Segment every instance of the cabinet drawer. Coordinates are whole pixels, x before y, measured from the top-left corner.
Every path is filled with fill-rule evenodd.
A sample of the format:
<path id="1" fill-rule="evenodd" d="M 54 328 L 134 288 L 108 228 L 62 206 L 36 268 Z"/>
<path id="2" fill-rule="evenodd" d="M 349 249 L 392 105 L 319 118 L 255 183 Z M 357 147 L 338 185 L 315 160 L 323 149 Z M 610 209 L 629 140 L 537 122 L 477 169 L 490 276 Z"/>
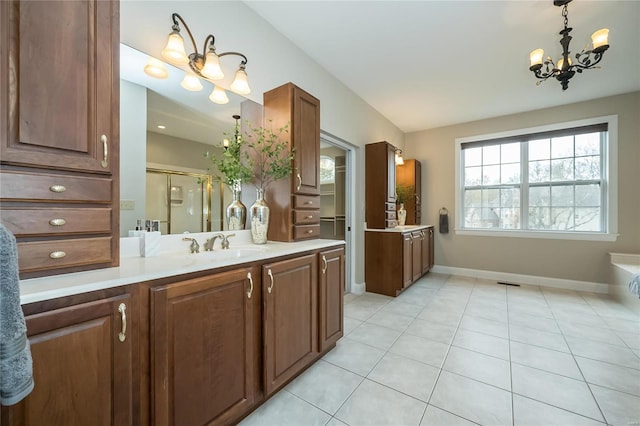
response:
<path id="1" fill-rule="evenodd" d="M 27 173 L 8 171 L 0 171 L 0 197 L 4 200 L 27 201 L 60 202 L 92 202 L 111 203 L 112 181 L 108 178 L 79 177 L 64 175 Z"/>
<path id="2" fill-rule="evenodd" d="M 0 214 L 2 222 L 16 237 L 36 235 L 52 235 L 94 233 L 111 233 L 111 208 L 68 209 L 64 208 L 28 208 L 12 209 L 1 209 Z"/>
<path id="3" fill-rule="evenodd" d="M 386 228 L 395 228 L 397 225 L 397 221 L 395 220 L 385 220 Z"/>
<path id="4" fill-rule="evenodd" d="M 320 209 L 320 196 L 293 195 L 293 209 Z"/>
<path id="5" fill-rule="evenodd" d="M 74 239 L 32 242 L 18 242 L 18 249 L 19 265 L 21 272 L 28 272 L 94 264 L 111 262 L 111 237 L 103 237 L 99 238 Z"/>
<path id="6" fill-rule="evenodd" d="M 386 219 L 389 220 L 395 220 L 397 219 L 397 215 L 396 211 L 387 211 L 386 214 Z"/>
<path id="7" fill-rule="evenodd" d="M 396 203 L 387 202 L 386 204 L 385 202 L 385 210 L 388 211 L 396 211 L 397 207 Z"/>
<path id="8" fill-rule="evenodd" d="M 319 210 L 312 211 L 306 210 L 294 210 L 294 224 L 316 224 L 320 222 L 320 214 Z"/>
<path id="9" fill-rule="evenodd" d="M 314 238 L 318 238 L 320 234 L 320 225 L 318 224 L 316 225 L 299 225 L 293 227 L 294 240 L 298 240 Z"/>

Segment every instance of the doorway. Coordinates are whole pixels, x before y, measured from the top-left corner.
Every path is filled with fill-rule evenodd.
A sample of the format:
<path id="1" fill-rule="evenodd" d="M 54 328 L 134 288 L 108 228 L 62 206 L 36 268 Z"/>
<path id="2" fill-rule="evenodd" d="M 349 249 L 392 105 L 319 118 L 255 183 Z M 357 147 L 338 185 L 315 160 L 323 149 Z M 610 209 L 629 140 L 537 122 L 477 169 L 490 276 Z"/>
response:
<path id="1" fill-rule="evenodd" d="M 355 147 L 344 141 L 325 132 L 321 132 L 320 143 L 320 179 L 321 187 L 320 204 L 321 228 L 320 237 L 326 239 L 345 240 L 345 292 L 351 292 L 352 286 L 352 278 L 354 257 L 352 253 L 352 234 L 353 224 L 352 187 L 355 156 L 353 151 Z"/>

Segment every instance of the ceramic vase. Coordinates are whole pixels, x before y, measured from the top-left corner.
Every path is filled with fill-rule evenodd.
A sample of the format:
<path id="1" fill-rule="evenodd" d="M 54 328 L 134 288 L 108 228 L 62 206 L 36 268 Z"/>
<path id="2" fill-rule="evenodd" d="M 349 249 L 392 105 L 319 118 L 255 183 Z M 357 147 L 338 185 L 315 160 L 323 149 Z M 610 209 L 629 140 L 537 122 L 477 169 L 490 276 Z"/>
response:
<path id="1" fill-rule="evenodd" d="M 245 229 L 246 221 L 247 209 L 245 205 L 240 201 L 240 197 L 241 193 L 240 185 L 235 185 L 231 187 L 232 192 L 233 200 L 228 206 L 226 210 L 226 213 L 228 225 L 228 230 L 241 230 Z"/>
<path id="2" fill-rule="evenodd" d="M 398 220 L 398 225 L 403 226 L 405 225 L 407 212 L 406 211 L 404 207 L 404 203 L 400 203 L 399 208 L 397 212 Z"/>
<path id="3" fill-rule="evenodd" d="M 257 188 L 257 196 L 256 200 L 250 208 L 250 225 L 252 240 L 254 244 L 265 244 L 267 241 L 267 235 L 269 223 L 269 217 L 270 211 L 269 207 L 264 199 L 264 193 L 263 189 Z"/>

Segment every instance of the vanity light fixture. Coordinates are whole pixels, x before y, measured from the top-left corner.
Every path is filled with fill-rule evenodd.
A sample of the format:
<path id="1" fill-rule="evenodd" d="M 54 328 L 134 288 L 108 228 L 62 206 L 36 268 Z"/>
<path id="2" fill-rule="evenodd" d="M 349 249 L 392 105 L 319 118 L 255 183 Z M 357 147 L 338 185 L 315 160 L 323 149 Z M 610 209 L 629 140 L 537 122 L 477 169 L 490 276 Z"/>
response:
<path id="1" fill-rule="evenodd" d="M 400 149 L 396 149 L 395 152 L 395 164 L 398 165 L 402 165 L 404 164 L 404 160 L 402 156 L 402 150 Z"/>
<path id="2" fill-rule="evenodd" d="M 576 63 L 574 64 L 569 56 L 569 44 L 572 38 L 569 34 L 572 30 L 568 25 L 568 14 L 567 5 L 573 0 L 553 0 L 555 6 L 562 7 L 562 15 L 564 18 L 564 28 L 558 33 L 562 36 L 560 43 L 563 49 L 562 56 L 556 65 L 550 57 L 543 61 L 543 57 L 544 53 L 543 49 L 536 49 L 530 53 L 530 69 L 539 80 L 535 85 L 539 85 L 550 77 L 554 77 L 562 84 L 562 90 L 567 90 L 570 79 L 577 73 L 582 73 L 583 70 L 597 68 L 596 66 L 601 60 L 605 51 L 609 48 L 608 39 L 609 29 L 601 29 L 593 33 L 591 37 L 593 48 L 589 50 L 584 49 L 575 55 Z"/>
<path id="3" fill-rule="evenodd" d="M 185 89 L 195 91 L 202 90 L 202 85 L 197 77 L 212 81 L 216 81 L 225 77 L 220 65 L 220 57 L 232 55 L 241 57 L 241 61 L 230 88 L 240 95 L 246 95 L 250 93 L 250 89 L 246 72 L 247 57 L 243 54 L 238 52 L 231 52 L 217 53 L 215 47 L 215 37 L 209 34 L 205 39 L 202 53 L 198 52 L 194 38 L 187 24 L 179 14 L 173 12 L 172 17 L 173 25 L 166 46 L 162 51 L 162 56 L 170 63 L 180 66 L 188 65 L 192 72 L 187 71 L 185 78 L 181 84 Z M 212 102 L 226 104 L 229 100 L 224 90 L 219 85 L 214 85 L 214 89 L 209 98 Z M 181 35 L 179 21 L 189 35 L 194 50 L 191 54 L 186 53 L 183 39 Z"/>
<path id="4" fill-rule="evenodd" d="M 163 62 L 153 57 L 149 57 L 149 60 L 147 64 L 144 68 L 144 72 L 148 75 L 152 77 L 160 79 L 164 79 L 168 78 L 168 72 Z"/>

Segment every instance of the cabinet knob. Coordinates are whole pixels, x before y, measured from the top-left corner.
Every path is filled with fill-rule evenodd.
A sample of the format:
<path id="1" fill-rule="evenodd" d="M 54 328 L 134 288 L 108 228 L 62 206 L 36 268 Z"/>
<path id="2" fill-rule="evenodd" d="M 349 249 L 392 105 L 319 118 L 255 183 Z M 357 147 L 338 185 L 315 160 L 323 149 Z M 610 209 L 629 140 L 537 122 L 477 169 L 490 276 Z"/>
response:
<path id="1" fill-rule="evenodd" d="M 309 234 L 313 234 L 314 231 L 310 229 L 311 230 L 307 230 L 306 233 Z"/>
<path id="2" fill-rule="evenodd" d="M 309 215 L 305 218 L 309 219 L 313 219 L 313 215 Z"/>
<path id="3" fill-rule="evenodd" d="M 54 251 L 50 253 L 49 256 L 52 259 L 60 259 L 65 257 L 66 255 L 67 254 L 63 251 Z"/>
<path id="4" fill-rule="evenodd" d="M 313 205 L 313 201 L 305 201 L 304 204 L 307 205 Z"/>
<path id="5" fill-rule="evenodd" d="M 62 193 L 66 191 L 66 187 L 63 185 L 51 185 L 49 188 L 50 191 L 56 193 Z"/>
<path id="6" fill-rule="evenodd" d="M 49 220 L 49 224 L 52 226 L 64 226 L 66 223 L 65 219 L 61 218 L 56 218 Z"/>

